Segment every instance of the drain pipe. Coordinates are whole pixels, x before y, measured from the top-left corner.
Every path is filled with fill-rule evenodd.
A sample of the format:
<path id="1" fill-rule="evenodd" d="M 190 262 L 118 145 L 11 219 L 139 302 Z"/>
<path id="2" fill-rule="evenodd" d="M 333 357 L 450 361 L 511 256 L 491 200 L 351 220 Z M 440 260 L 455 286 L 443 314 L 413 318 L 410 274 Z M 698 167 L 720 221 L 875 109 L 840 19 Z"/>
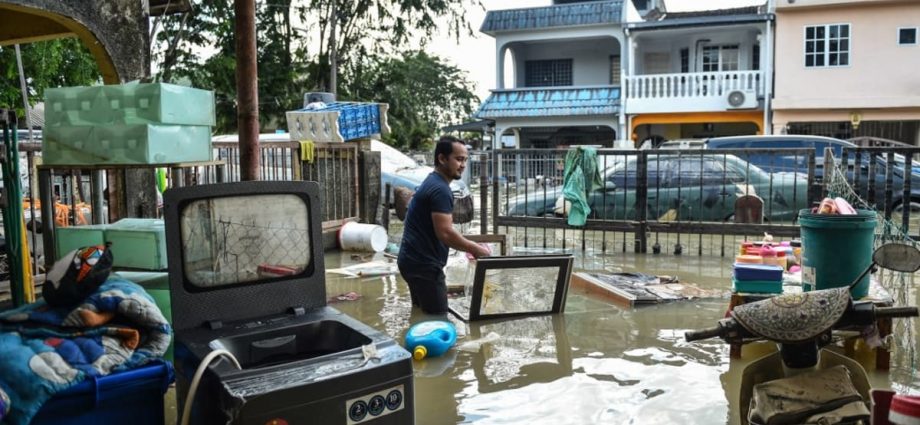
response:
<path id="1" fill-rule="evenodd" d="M 764 74 L 764 108 L 763 129 L 762 134 L 767 135 L 773 134 L 772 123 L 772 109 L 774 64 L 773 43 L 773 26 L 775 23 L 775 13 L 774 0 L 768 0 L 768 14 L 772 14 L 772 18 L 768 19 L 766 23 L 766 36 L 764 40 L 765 48 L 761 48 L 761 56 L 766 58 L 764 65 L 765 69 Z"/>

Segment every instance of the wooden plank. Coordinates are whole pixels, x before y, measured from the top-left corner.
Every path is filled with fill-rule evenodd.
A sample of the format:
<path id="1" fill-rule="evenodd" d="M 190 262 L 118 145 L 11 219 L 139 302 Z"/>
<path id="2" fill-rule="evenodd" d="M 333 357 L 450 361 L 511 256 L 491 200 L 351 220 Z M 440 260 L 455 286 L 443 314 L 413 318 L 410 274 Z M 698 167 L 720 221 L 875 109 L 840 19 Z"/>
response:
<path id="1" fill-rule="evenodd" d="M 615 304 L 626 307 L 631 307 L 637 302 L 637 296 L 600 281 L 587 273 L 581 272 L 577 272 L 572 274 L 570 282 L 570 288 L 578 290 L 587 294 Z"/>

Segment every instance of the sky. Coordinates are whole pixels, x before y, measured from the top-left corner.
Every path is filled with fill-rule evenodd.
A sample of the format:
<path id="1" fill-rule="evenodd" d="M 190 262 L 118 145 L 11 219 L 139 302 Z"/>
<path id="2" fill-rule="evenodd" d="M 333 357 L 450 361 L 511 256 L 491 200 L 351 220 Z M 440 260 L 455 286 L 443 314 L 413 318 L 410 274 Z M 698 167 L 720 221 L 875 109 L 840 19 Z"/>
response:
<path id="1" fill-rule="evenodd" d="M 479 8 L 471 8 L 468 12 L 467 17 L 475 35 L 461 37 L 459 43 L 445 32 L 436 36 L 427 46 L 426 50 L 447 59 L 452 63 L 468 73 L 468 77 L 475 86 L 475 92 L 483 101 L 489 94 L 489 90 L 496 86 L 495 75 L 495 39 L 478 31 L 487 12 Z M 696 10 L 707 10 L 748 6 L 765 4 L 766 0 L 665 0 L 667 9 L 674 12 Z M 480 0 L 486 10 L 496 10 L 548 6 L 552 4 L 552 0 Z"/>

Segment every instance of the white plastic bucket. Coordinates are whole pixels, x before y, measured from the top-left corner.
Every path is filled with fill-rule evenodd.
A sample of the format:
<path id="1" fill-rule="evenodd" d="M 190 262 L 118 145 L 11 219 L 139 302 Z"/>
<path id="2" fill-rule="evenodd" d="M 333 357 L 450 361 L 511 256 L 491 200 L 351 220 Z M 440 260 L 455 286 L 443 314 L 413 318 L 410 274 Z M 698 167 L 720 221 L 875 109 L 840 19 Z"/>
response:
<path id="1" fill-rule="evenodd" d="M 350 251 L 364 251 L 381 252 L 386 248 L 388 241 L 388 237 L 385 229 L 381 226 L 373 224 L 366 224 L 354 222 L 348 222 L 342 226 L 338 234 L 339 247 L 343 250 Z"/>

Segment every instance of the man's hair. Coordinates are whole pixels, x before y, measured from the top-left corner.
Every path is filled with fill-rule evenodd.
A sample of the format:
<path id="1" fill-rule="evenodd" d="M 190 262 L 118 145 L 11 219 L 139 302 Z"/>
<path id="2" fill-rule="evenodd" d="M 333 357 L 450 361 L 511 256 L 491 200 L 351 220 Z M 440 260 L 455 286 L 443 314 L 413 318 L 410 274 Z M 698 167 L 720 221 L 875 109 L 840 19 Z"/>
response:
<path id="1" fill-rule="evenodd" d="M 437 166 L 439 165 L 439 156 L 444 155 L 448 157 L 452 154 L 453 150 L 453 144 L 456 143 L 465 144 L 462 140 L 454 136 L 449 135 L 441 136 L 436 144 L 434 152 L 434 165 Z"/>

